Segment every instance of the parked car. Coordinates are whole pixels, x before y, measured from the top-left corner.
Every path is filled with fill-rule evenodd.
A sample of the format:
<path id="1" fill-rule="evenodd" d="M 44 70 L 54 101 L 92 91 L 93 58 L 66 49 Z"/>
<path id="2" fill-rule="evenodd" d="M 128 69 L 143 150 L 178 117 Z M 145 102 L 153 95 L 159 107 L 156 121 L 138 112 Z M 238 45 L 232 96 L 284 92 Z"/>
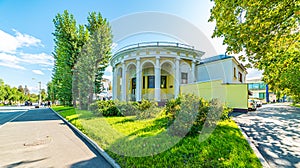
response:
<path id="1" fill-rule="evenodd" d="M 262 107 L 262 101 L 258 99 L 254 99 L 255 103 L 256 103 L 256 107 Z"/>
<path id="2" fill-rule="evenodd" d="M 257 107 L 255 100 L 251 99 L 248 99 L 248 110 L 254 110 L 255 111 Z"/>

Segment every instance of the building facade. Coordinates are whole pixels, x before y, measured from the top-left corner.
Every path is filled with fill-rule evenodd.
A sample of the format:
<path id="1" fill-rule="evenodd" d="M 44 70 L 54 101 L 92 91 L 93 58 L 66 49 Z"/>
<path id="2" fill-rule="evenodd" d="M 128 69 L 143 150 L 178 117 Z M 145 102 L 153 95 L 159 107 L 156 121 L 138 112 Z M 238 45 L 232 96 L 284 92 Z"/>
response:
<path id="1" fill-rule="evenodd" d="M 192 86 L 200 86 L 199 83 L 211 82 L 217 85 L 229 84 L 244 84 L 247 72 L 245 68 L 232 56 L 220 55 L 204 59 L 200 58 L 206 53 L 202 51 L 196 50 L 191 46 L 183 44 L 166 42 L 150 42 L 148 43 L 141 43 L 128 46 L 122 48 L 114 54 L 111 60 L 111 64 L 113 68 L 113 99 L 117 99 L 123 101 L 140 101 L 144 99 L 163 102 L 176 97 L 184 91 L 186 93 L 190 93 Z M 216 95 L 208 94 L 211 96 L 200 94 L 200 96 L 210 98 L 220 98 Z M 224 98 L 224 102 L 226 102 L 226 95 L 217 94 Z M 247 101 L 246 99 L 241 107 L 247 106 Z M 248 95 L 247 87 L 242 86 L 243 88 Z M 227 94 L 226 90 L 225 92 L 220 94 Z M 217 89 L 212 87 L 208 89 Z M 227 90 L 232 87 L 226 87 Z"/>
<path id="2" fill-rule="evenodd" d="M 202 59 L 198 65 L 196 67 L 196 80 L 199 82 L 204 82 L 208 81 L 221 80 L 225 83 L 245 83 L 247 72 L 246 68 L 240 63 L 232 56 L 222 55 L 219 55 L 211 57 L 204 59 Z"/>
<path id="3" fill-rule="evenodd" d="M 204 52 L 199 51 L 190 46 L 177 43 L 155 42 L 153 43 L 141 43 L 124 48 L 115 54 L 111 60 L 111 64 L 113 68 L 113 99 L 118 99 L 124 101 L 140 101 L 144 99 L 159 101 L 170 99 L 176 97 L 180 92 L 180 85 L 196 82 L 195 76 L 196 64 L 199 63 Z"/>

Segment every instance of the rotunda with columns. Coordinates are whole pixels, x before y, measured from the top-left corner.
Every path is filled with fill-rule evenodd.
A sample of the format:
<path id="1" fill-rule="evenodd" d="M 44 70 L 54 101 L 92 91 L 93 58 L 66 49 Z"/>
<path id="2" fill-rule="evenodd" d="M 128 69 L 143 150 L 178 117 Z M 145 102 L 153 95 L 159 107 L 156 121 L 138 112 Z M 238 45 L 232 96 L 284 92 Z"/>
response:
<path id="1" fill-rule="evenodd" d="M 184 44 L 169 42 L 149 42 L 145 43 L 140 43 L 124 47 L 118 50 L 113 56 L 111 60 L 111 64 L 113 68 L 113 99 L 117 99 L 123 101 L 140 101 L 144 99 L 155 101 L 165 101 L 169 99 L 177 97 L 180 91 L 180 85 L 188 84 L 196 82 L 196 64 L 200 62 L 201 58 L 204 54 L 204 52 L 194 49 L 194 47 Z"/>

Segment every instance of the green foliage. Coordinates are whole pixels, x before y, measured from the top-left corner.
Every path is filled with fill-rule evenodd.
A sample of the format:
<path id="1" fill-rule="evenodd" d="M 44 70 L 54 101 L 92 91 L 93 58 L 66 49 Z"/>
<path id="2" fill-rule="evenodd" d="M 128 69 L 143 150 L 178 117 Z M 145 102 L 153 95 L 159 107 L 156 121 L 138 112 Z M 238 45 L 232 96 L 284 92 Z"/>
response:
<path id="1" fill-rule="evenodd" d="M 219 122 L 216 128 L 206 141 L 200 142 L 198 136 L 187 136 L 183 138 L 174 146 L 167 149 L 161 153 L 145 157 L 132 157 L 123 155 L 119 155 L 110 150 L 117 145 L 124 142 L 135 141 L 141 137 L 149 137 L 154 136 L 164 131 L 168 121 L 167 116 L 146 120 L 136 120 L 133 116 L 125 117 L 109 117 L 105 118 L 95 116 L 86 111 L 77 110 L 69 113 L 65 118 L 72 119 L 72 123 L 76 122 L 78 127 L 82 130 L 111 156 L 122 167 L 153 167 L 155 162 L 155 167 L 262 167 L 258 159 L 247 142 L 244 138 L 234 121 L 230 120 L 227 120 Z M 154 146 L 158 148 L 163 147 L 157 143 L 157 139 L 153 138 L 153 140 L 144 146 L 145 150 L 150 150 Z M 129 152 L 135 146 L 124 146 Z M 60 111 L 60 115 L 65 112 L 67 111 Z M 79 116 L 77 120 L 73 119 Z"/>
<path id="2" fill-rule="evenodd" d="M 137 104 L 137 106 L 138 110 L 142 111 L 148 109 L 152 106 L 156 106 L 158 105 L 154 102 L 152 102 L 148 100 L 143 99 L 140 103 Z"/>
<path id="3" fill-rule="evenodd" d="M 154 105 L 151 105 L 150 107 L 144 110 L 138 110 L 137 115 L 136 113 L 136 118 L 140 120 L 147 119 L 149 119 L 157 117 L 163 110 L 161 107 L 158 107 Z"/>
<path id="4" fill-rule="evenodd" d="M 300 32 L 299 34 L 300 16 L 299 11 L 300 1 L 292 0 L 271 1 L 267 0 L 233 1 L 227 0 L 214 0 L 215 5 L 211 10 L 211 16 L 209 21 L 217 23 L 214 32 L 213 37 L 220 37 L 224 38 L 223 43 L 228 45 L 227 52 L 237 54 L 243 51 L 247 54 L 239 57 L 241 61 L 247 61 L 254 67 L 264 71 L 263 76 L 264 74 L 263 80 L 270 86 L 273 91 L 282 91 L 286 94 L 298 96 L 300 95 L 300 63 L 299 57 L 300 53 Z"/>
<path id="5" fill-rule="evenodd" d="M 208 102 L 202 98 L 192 95 L 180 95 L 178 98 L 169 100 L 166 105 L 166 109 L 165 111 L 167 116 L 169 120 L 169 124 L 170 126 L 168 130 L 170 134 L 181 137 L 187 134 L 192 135 L 197 135 L 199 130 L 201 130 L 204 123 L 208 126 L 211 126 L 215 124 L 220 120 L 224 120 L 229 119 L 228 114 L 231 110 L 231 109 L 223 105 L 216 99 L 214 99 Z"/>
<path id="6" fill-rule="evenodd" d="M 152 102 L 148 100 L 143 99 L 141 102 L 136 104 L 137 111 L 136 114 L 136 118 L 139 119 L 146 119 L 155 118 L 162 110 L 162 108 L 159 108 L 156 102 Z"/>
<path id="7" fill-rule="evenodd" d="M 117 107 L 115 102 L 113 100 L 110 100 L 106 101 L 98 101 L 94 103 L 91 105 L 91 109 L 93 109 L 93 113 L 97 116 L 106 116 L 104 117 L 113 116 L 123 116 L 121 112 Z"/>
<path id="8" fill-rule="evenodd" d="M 116 107 L 118 108 L 122 115 L 123 116 L 132 116 L 136 115 L 138 110 L 137 106 L 137 102 L 121 102 L 117 101 L 116 103 Z"/>
<path id="9" fill-rule="evenodd" d="M 100 13 L 96 14 L 95 12 L 91 12 L 88 17 L 88 25 L 86 25 L 88 32 L 88 38 L 81 51 L 79 57 L 78 61 L 75 67 L 75 79 L 77 83 L 77 89 L 80 94 L 78 95 L 80 103 L 80 108 L 83 109 L 92 103 L 93 99 L 94 93 L 100 93 L 101 89 L 101 82 L 103 74 L 105 69 L 108 65 L 109 60 L 111 56 L 111 52 L 112 38 L 111 29 L 107 20 L 103 18 Z"/>
<path id="10" fill-rule="evenodd" d="M 65 10 L 63 14 L 57 14 L 53 20 L 55 31 L 53 32 L 55 45 L 53 55 L 54 55 L 55 63 L 53 73 L 53 77 L 49 92 L 50 97 L 47 97 L 54 102 L 57 98 L 63 105 L 76 105 L 76 100 L 79 100 L 81 109 L 85 109 L 92 103 L 94 94 L 99 92 L 98 87 L 100 86 L 104 68 L 108 66 L 108 61 L 111 56 L 110 48 L 112 43 L 112 37 L 110 27 L 107 20 L 103 18 L 100 13 L 96 14 L 95 12 L 89 13 L 87 26 L 79 25 L 77 26 L 74 16 Z"/>
<path id="11" fill-rule="evenodd" d="M 94 112 L 94 114 L 98 115 L 99 116 L 106 116 L 104 117 L 111 116 L 132 116 L 136 115 L 137 120 L 138 119 L 145 119 L 154 118 L 160 113 L 162 109 L 157 107 L 157 103 L 155 102 L 151 102 L 147 100 L 142 100 L 140 103 L 136 102 L 126 102 L 109 100 L 107 101 L 98 101 L 90 105 L 90 110 Z"/>
<path id="12" fill-rule="evenodd" d="M 57 91 L 57 97 L 60 102 L 65 105 L 71 105 L 73 97 L 72 94 L 72 78 L 74 65 L 76 64 L 79 53 L 81 48 L 84 43 L 80 42 L 85 40 L 81 39 L 78 33 L 78 29 L 76 25 L 76 21 L 73 15 L 66 10 L 65 10 L 63 14 L 57 14 L 53 20 L 55 31 L 53 32 L 55 45 L 53 54 L 55 61 L 53 73 L 52 85 Z"/>
<path id="13" fill-rule="evenodd" d="M 38 100 L 34 98 L 37 96 L 34 94 L 30 94 L 28 89 L 26 85 L 24 90 L 23 88 L 24 87 L 20 85 L 18 88 L 9 86 L 10 85 L 5 84 L 3 80 L 1 78 L 0 80 L 0 104 L 3 105 L 9 105 L 24 104 L 24 101 L 29 100 L 33 102 L 35 102 Z"/>
<path id="14" fill-rule="evenodd" d="M 52 102 L 53 105 L 55 102 L 56 99 L 57 101 L 57 93 L 56 89 L 58 88 L 54 87 L 54 85 L 52 81 L 51 81 L 47 83 L 47 97 L 46 99 Z"/>

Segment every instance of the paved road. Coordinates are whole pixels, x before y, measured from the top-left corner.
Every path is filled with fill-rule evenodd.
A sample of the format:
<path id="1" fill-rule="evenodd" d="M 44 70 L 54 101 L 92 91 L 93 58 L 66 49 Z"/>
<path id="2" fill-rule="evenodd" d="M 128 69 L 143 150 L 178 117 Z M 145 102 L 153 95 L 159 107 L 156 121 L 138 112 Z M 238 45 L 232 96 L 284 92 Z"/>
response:
<path id="1" fill-rule="evenodd" d="M 8 167 L 6 168 L 15 167 L 111 167 L 107 161 L 92 148 L 89 144 L 82 140 L 54 113 L 48 109 L 34 109 L 24 112 L 14 112 L 8 111 L 4 112 L 0 112 L 0 137 L 0 167 Z M 14 118 L 19 115 L 20 117 Z"/>
<path id="2" fill-rule="evenodd" d="M 266 105 L 254 112 L 249 112 L 246 114 L 238 115 L 234 118 L 240 126 L 245 132 L 256 146 L 261 153 L 265 158 L 271 167 L 300 167 L 300 108 L 291 107 L 285 104 L 273 104 L 271 105 Z"/>
<path id="3" fill-rule="evenodd" d="M 28 110 L 1 110 L 0 108 L 0 127 L 7 122 L 8 122 L 14 119 L 15 118 L 16 118 L 26 112 Z"/>

